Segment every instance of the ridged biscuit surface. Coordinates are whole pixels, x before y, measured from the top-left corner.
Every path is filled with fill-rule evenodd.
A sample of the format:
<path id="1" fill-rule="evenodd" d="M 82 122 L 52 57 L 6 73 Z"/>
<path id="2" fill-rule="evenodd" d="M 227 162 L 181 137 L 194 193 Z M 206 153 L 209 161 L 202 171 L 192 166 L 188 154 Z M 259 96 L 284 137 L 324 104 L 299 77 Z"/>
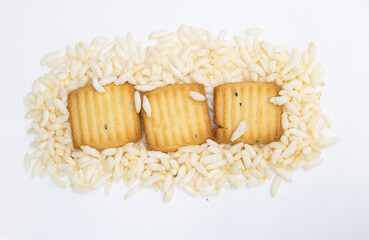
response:
<path id="1" fill-rule="evenodd" d="M 70 115 L 74 148 L 78 148 L 82 145 L 87 145 L 97 149 L 102 149 L 122 146 L 129 142 L 137 142 L 141 137 L 141 129 L 139 115 L 135 112 L 134 97 L 135 88 L 129 84 L 125 84 L 117 86 L 115 84 L 111 84 L 104 87 L 106 92 L 102 93 L 97 92 L 93 87 L 84 87 L 71 92 L 68 97 L 68 107 Z"/>
<path id="2" fill-rule="evenodd" d="M 220 85 L 214 88 L 214 122 L 218 127 L 214 131 L 216 141 L 220 143 L 227 143 L 232 144 L 242 142 L 249 144 L 255 144 L 268 143 L 274 141 L 279 140 L 281 136 L 281 106 L 274 105 L 269 102 L 269 98 L 278 96 L 280 88 L 271 83 L 255 83 L 244 82 L 240 83 L 228 83 Z M 231 139 L 232 135 L 241 121 L 246 121 L 246 133 L 232 143 Z"/>
<path id="3" fill-rule="evenodd" d="M 204 86 L 200 84 L 179 84 L 175 85 L 169 85 L 158 88 L 152 91 L 141 94 L 147 97 L 150 103 L 151 109 L 151 117 L 148 117 L 144 110 L 141 111 L 147 144 L 149 149 L 153 150 L 157 150 L 165 152 L 175 151 L 182 146 L 199 144 L 203 143 L 207 139 L 212 137 L 212 131 L 211 122 L 206 101 L 196 101 L 190 97 L 189 92 L 194 91 L 200 93 L 205 96 Z"/>

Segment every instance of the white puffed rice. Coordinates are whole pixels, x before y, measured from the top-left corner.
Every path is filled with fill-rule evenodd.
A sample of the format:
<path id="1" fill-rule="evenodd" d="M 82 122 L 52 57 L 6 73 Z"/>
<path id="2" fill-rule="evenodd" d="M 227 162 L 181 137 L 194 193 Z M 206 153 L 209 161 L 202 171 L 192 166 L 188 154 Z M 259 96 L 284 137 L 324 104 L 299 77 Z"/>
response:
<path id="1" fill-rule="evenodd" d="M 236 140 L 244 134 L 246 133 L 246 123 L 245 121 L 241 121 L 236 129 L 232 134 L 231 140 L 232 142 Z"/>
<path id="2" fill-rule="evenodd" d="M 324 129 L 332 127 L 332 119 L 327 115 L 322 113 L 319 103 L 321 94 L 316 87 L 324 85 L 324 74 L 319 63 L 315 63 L 317 56 L 316 46 L 312 43 L 300 55 L 296 47 L 291 51 L 287 46 L 275 46 L 258 38 L 264 30 L 256 28 L 246 30 L 246 34 L 254 38 L 235 37 L 235 41 L 226 40 L 227 31 L 220 32 L 217 39 L 208 31 L 182 25 L 177 32 L 169 33 L 165 29 L 151 34 L 149 38 L 158 42 L 145 48 L 128 33 L 126 39 L 118 37 L 113 41 L 106 38 L 95 38 L 90 44 L 84 43 L 77 44 L 74 48 L 68 46 L 66 55 L 62 56 L 60 51 L 50 53 L 41 60 L 41 64 L 46 64 L 53 69 L 43 77 L 38 78 L 33 85 L 32 92 L 27 95 L 24 102 L 32 109 L 26 114 L 26 118 L 33 119 L 29 133 L 35 134 L 35 140 L 31 145 L 36 148 L 34 153 L 25 155 L 24 164 L 26 170 L 31 169 L 32 176 L 49 174 L 52 179 L 58 186 L 65 188 L 67 184 L 62 178 L 69 177 L 71 189 L 80 193 L 87 193 L 93 189 L 104 186 L 106 196 L 110 193 L 112 185 L 122 179 L 131 186 L 137 181 L 142 181 L 126 193 L 125 198 L 129 198 L 140 191 L 144 186 L 162 189 L 164 193 L 163 200 L 168 201 L 173 197 L 175 185 L 179 185 L 190 195 L 212 196 L 219 194 L 221 188 L 229 186 L 235 188 L 245 185 L 251 187 L 264 183 L 266 179 L 271 179 L 273 169 L 277 174 L 271 188 L 272 197 L 276 194 L 283 178 L 290 183 L 293 179 L 289 171 L 299 166 L 309 169 L 322 163 L 321 149 L 331 146 L 339 142 L 339 138 L 328 138 L 324 136 Z M 207 96 L 192 91 L 188 94 L 197 101 L 207 101 L 208 108 L 213 111 L 211 96 L 213 87 L 223 83 L 236 81 L 256 81 L 270 82 L 281 86 L 280 96 L 269 98 L 270 103 L 282 106 L 282 126 L 284 133 L 279 141 L 257 146 L 240 143 L 233 145 L 219 144 L 209 139 L 205 144 L 181 147 L 176 153 L 165 153 L 148 151 L 143 140 L 117 148 L 100 151 L 87 146 L 81 146 L 82 151 L 73 148 L 71 129 L 67 104 L 68 93 L 80 87 L 92 85 L 97 92 L 105 92 L 104 85 L 113 84 L 119 85 L 128 82 L 137 90 L 134 95 L 135 109 L 138 114 L 142 106 L 148 117 L 151 117 L 151 106 L 147 98 L 143 97 L 142 105 L 139 91 L 149 91 L 168 84 L 191 83 L 200 83 L 205 85 Z M 235 130 L 232 142 L 246 132 L 246 123 L 240 123 L 241 130 Z M 241 172 L 246 179 L 238 179 Z"/>
<path id="3" fill-rule="evenodd" d="M 146 114 L 150 119 L 151 116 L 151 106 L 149 101 L 147 97 L 145 95 L 143 98 L 143 108 Z"/>
<path id="4" fill-rule="evenodd" d="M 189 96 L 196 101 L 203 101 L 207 98 L 205 96 L 200 93 L 193 91 L 189 91 Z"/>

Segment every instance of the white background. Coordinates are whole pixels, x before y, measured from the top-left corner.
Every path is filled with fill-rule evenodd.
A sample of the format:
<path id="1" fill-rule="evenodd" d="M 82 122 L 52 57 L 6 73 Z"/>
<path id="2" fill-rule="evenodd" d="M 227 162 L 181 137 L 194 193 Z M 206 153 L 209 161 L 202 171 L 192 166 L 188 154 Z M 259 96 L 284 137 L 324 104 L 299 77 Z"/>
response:
<path id="1" fill-rule="evenodd" d="M 33 0 L 29 1 L 0 1 L 0 55 L 1 67 L 0 88 L 1 92 L 0 145 L 0 238 L 11 239 L 337 239 L 369 239 L 369 159 L 368 154 L 369 96 L 369 1 L 229 1 L 198 1 L 194 0 L 178 1 L 60 1 Z M 318 46 L 319 58 L 327 74 L 322 101 L 323 111 L 330 114 L 334 120 L 334 127 L 328 132 L 327 136 L 340 136 L 343 140 L 337 145 L 324 151 L 324 163 L 309 172 L 297 171 L 293 173 L 294 181 L 291 185 L 284 182 L 276 198 L 271 198 L 269 192 L 270 182 L 252 189 L 225 190 L 220 196 L 207 199 L 190 197 L 181 191 L 177 191 L 172 201 L 166 204 L 161 201 L 161 194 L 152 190 L 141 191 L 135 198 L 125 201 L 122 196 L 127 189 L 123 183 L 114 185 L 110 197 L 105 197 L 102 190 L 83 195 L 57 188 L 48 177 L 31 178 L 29 173 L 23 172 L 23 157 L 32 139 L 24 133 L 30 124 L 23 118 L 26 110 L 22 100 L 31 87 L 32 81 L 48 70 L 39 66 L 39 60 L 47 53 L 81 41 L 89 41 L 98 36 L 114 37 L 131 31 L 138 40 L 146 40 L 150 32 L 165 28 L 174 31 L 183 23 L 209 29 L 215 33 L 228 28 L 232 34 L 243 34 L 246 27 L 262 27 L 267 30 L 263 37 L 275 44 L 283 44 L 305 48 L 311 40 Z"/>

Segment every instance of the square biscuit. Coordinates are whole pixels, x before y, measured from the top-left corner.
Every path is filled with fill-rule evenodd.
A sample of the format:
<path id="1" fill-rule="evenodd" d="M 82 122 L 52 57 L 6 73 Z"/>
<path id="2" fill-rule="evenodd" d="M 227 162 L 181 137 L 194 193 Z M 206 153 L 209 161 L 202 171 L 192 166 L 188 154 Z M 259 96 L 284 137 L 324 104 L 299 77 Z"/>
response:
<path id="1" fill-rule="evenodd" d="M 135 112 L 134 94 L 135 90 L 133 86 L 127 83 L 122 85 L 117 86 L 114 84 L 104 85 L 105 93 L 99 93 L 91 86 L 80 88 L 68 94 L 68 108 L 70 113 L 70 117 L 72 132 L 73 143 L 75 148 L 85 145 L 101 150 L 102 149 L 122 146 L 129 142 L 138 142 L 141 138 L 141 130 L 139 114 Z"/>
<path id="2" fill-rule="evenodd" d="M 212 130 L 211 121 L 206 101 L 196 101 L 190 97 L 189 92 L 194 91 L 200 93 L 205 96 L 204 86 L 201 84 L 178 84 L 174 85 L 169 85 L 141 94 L 149 100 L 151 108 L 151 117 L 148 117 L 144 109 L 141 112 L 147 145 L 150 150 L 157 150 L 165 152 L 175 151 L 182 146 L 200 144 L 204 143 L 207 139 L 212 138 Z"/>
<path id="3" fill-rule="evenodd" d="M 281 114 L 282 110 L 281 106 L 277 106 L 269 102 L 269 98 L 279 96 L 280 87 L 270 83 L 240 82 L 242 83 L 228 83 L 220 85 L 214 88 L 214 123 L 219 127 L 214 130 L 215 140 L 220 143 L 234 144 L 239 142 L 243 142 L 249 144 L 262 144 L 272 142 L 280 139 L 282 133 L 281 120 Z M 232 143 L 231 138 L 233 133 L 236 129 L 241 121 L 246 121 L 246 133 Z"/>

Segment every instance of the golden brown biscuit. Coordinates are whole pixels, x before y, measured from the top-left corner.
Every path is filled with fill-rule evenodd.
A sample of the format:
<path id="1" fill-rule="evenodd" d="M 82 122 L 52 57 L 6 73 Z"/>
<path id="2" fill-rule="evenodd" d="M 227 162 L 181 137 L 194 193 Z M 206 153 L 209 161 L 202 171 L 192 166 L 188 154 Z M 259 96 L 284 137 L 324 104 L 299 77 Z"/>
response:
<path id="1" fill-rule="evenodd" d="M 141 129 L 139 115 L 135 110 L 134 97 L 135 88 L 129 84 L 125 84 L 117 86 L 115 84 L 104 86 L 106 92 L 102 93 L 97 92 L 93 87 L 84 87 L 69 93 L 68 100 L 68 107 L 70 114 L 73 142 L 75 148 L 78 148 L 82 145 L 87 145 L 97 149 L 103 149 L 113 147 L 118 147 L 124 145 L 129 142 L 137 142 L 141 137 Z"/>
<path id="2" fill-rule="evenodd" d="M 151 117 L 148 117 L 144 110 L 141 111 L 147 144 L 150 150 L 158 150 L 164 152 L 175 151 L 182 146 L 199 144 L 203 143 L 207 139 L 212 137 L 212 130 L 210 117 L 206 101 L 196 101 L 190 97 L 189 92 L 194 91 L 200 93 L 205 96 L 204 86 L 200 84 L 180 84 L 176 85 L 169 85 L 158 88 L 152 91 L 141 94 L 147 97 L 150 103 L 151 109 Z"/>
<path id="3" fill-rule="evenodd" d="M 232 144 L 242 142 L 249 144 L 253 144 L 268 143 L 277 140 L 281 137 L 282 130 L 281 125 L 281 106 L 277 106 L 269 102 L 269 98 L 277 96 L 281 88 L 271 83 L 257 83 L 244 82 L 240 83 L 228 83 L 220 85 L 214 88 L 214 122 L 219 128 L 214 129 L 215 138 L 217 142 Z M 246 133 L 233 142 L 231 140 L 232 134 L 238 126 L 241 121 L 246 121 Z"/>

